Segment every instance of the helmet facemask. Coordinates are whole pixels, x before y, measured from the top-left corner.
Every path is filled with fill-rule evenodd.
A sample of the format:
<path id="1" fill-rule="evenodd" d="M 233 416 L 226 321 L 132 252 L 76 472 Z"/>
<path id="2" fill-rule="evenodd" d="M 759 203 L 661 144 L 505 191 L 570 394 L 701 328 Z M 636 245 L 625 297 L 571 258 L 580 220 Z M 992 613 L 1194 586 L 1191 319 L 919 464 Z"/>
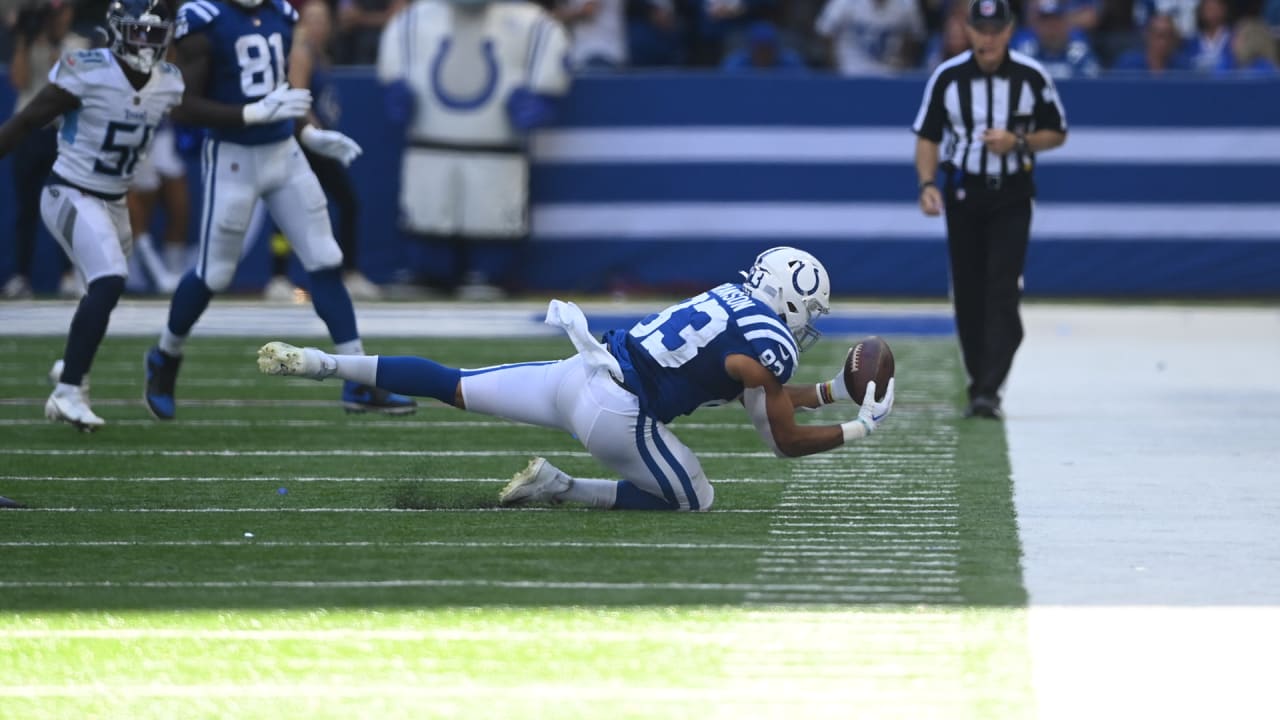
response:
<path id="1" fill-rule="evenodd" d="M 131 68 L 141 73 L 150 73 L 154 66 L 163 60 L 173 34 L 173 23 L 155 13 L 158 4 L 142 2 L 122 2 L 118 0 L 111 5 L 108 12 L 108 26 L 111 37 L 111 51 L 123 62 Z"/>
<path id="2" fill-rule="evenodd" d="M 761 253 L 750 270 L 742 272 L 746 280 L 745 285 L 752 296 L 764 302 L 772 308 L 790 331 L 801 353 L 813 346 L 822 334 L 812 326 L 815 319 L 829 312 L 830 284 L 826 270 L 819 261 L 807 252 L 788 247 L 777 247 Z"/>

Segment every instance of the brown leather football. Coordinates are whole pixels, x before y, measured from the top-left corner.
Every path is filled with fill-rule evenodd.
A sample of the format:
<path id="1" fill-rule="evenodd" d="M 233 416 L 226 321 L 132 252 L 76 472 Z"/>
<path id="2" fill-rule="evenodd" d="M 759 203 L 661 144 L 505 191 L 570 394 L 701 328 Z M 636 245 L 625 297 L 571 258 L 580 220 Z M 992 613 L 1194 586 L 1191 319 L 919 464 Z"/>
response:
<path id="1" fill-rule="evenodd" d="M 844 380 L 853 400 L 860 405 L 864 399 L 868 382 L 874 380 L 876 384 L 875 397 L 877 401 L 882 400 L 887 390 L 888 381 L 894 376 L 895 366 L 893 354 L 887 342 L 876 335 L 859 340 L 849 351 L 843 369 Z"/>

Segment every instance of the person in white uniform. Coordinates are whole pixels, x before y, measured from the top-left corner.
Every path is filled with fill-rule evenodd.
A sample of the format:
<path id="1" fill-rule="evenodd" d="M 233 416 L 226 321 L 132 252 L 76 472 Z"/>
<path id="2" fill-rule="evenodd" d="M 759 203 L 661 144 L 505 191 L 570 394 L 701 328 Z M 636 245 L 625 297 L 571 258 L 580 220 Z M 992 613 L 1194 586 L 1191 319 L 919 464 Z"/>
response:
<path id="1" fill-rule="evenodd" d="M 67 422 L 84 431 L 93 431 L 105 423 L 90 407 L 86 389 L 88 372 L 106 332 L 110 316 L 125 288 L 127 261 L 133 238 L 124 197 L 141 158 L 149 152 L 157 126 L 184 95 L 183 78 L 176 67 L 162 60 L 174 29 L 159 0 L 114 0 L 106 17 L 111 47 L 65 53 L 49 73 L 50 81 L 25 108 L 0 127 L 0 157 L 8 153 L 29 134 L 59 117 L 58 154 L 39 203 L 45 225 L 70 258 L 86 287 L 71 323 L 60 369 L 55 367 L 57 383 L 44 408 L 48 419 Z"/>
<path id="2" fill-rule="evenodd" d="M 464 284 L 483 285 L 510 265 L 528 233 L 529 162 L 525 140 L 527 132 L 552 120 L 556 99 L 568 92 L 570 81 L 568 67 L 569 39 L 563 27 L 538 5 L 530 2 L 486 2 L 482 0 L 416 0 L 392 20 L 382 32 L 376 75 L 385 88 L 388 117 L 406 129 L 407 141 L 401 168 L 400 205 L 403 229 L 416 238 L 453 252 L 453 267 L 435 280 L 452 289 Z M 485 259 L 496 265 L 485 272 Z"/>

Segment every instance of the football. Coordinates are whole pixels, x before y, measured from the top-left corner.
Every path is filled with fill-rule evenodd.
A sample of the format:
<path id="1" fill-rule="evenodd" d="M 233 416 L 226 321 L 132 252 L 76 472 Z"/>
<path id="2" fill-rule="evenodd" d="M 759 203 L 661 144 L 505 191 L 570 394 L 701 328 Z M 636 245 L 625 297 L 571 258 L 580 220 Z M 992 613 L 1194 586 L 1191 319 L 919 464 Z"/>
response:
<path id="1" fill-rule="evenodd" d="M 884 398 L 888 382 L 894 376 L 895 368 L 894 358 L 888 343 L 878 336 L 871 336 L 858 341 L 849 351 L 843 369 L 844 382 L 853 400 L 860 405 L 865 396 L 867 383 L 874 380 L 876 384 L 875 398 L 878 402 Z"/>

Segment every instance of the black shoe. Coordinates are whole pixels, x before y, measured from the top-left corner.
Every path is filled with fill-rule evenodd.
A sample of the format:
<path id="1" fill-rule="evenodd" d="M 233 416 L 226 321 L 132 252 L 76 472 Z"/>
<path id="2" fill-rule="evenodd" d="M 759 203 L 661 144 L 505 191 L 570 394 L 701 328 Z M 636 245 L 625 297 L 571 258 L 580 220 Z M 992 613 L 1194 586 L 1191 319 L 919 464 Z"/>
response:
<path id="1" fill-rule="evenodd" d="M 157 420 L 172 420 L 176 413 L 175 388 L 177 374 L 181 364 L 182 356 L 170 356 L 157 347 L 153 347 L 146 353 L 144 361 L 146 376 L 146 385 L 144 393 L 144 401 L 149 411 Z"/>
<path id="2" fill-rule="evenodd" d="M 1003 416 L 999 399 L 991 396 L 978 396 L 971 401 L 965 412 L 965 417 L 977 417 L 996 420 L 1002 420 Z"/>
<path id="3" fill-rule="evenodd" d="M 0 508 L 19 509 L 26 507 L 22 504 L 4 497 L 0 497 Z"/>

